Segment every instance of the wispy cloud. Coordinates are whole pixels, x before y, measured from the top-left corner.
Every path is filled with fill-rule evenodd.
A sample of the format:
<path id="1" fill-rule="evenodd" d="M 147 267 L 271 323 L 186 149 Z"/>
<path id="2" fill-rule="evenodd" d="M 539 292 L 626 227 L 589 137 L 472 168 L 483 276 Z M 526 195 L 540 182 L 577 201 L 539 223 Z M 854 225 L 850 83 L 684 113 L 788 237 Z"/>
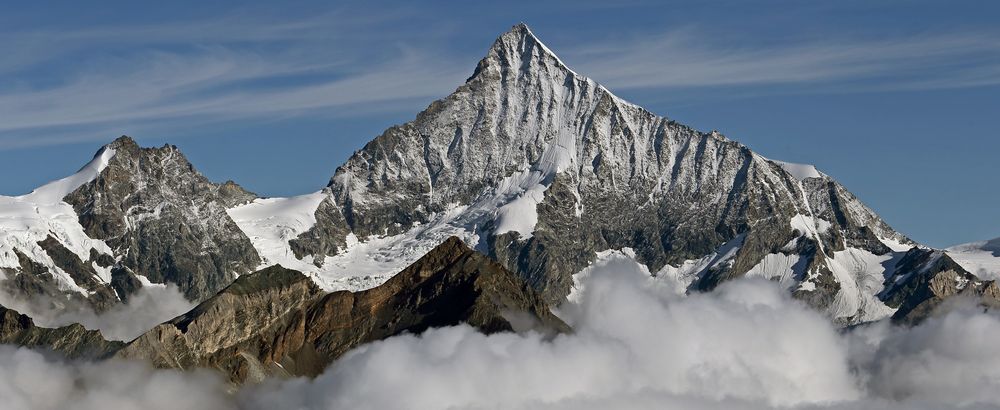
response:
<path id="1" fill-rule="evenodd" d="M 831 84 L 841 91 L 947 88 L 1000 84 L 1000 33 L 950 33 L 888 38 L 829 38 L 804 41 L 792 39 L 764 44 L 749 44 L 739 39 L 729 38 L 724 42 L 719 41 L 719 34 L 691 28 L 635 38 L 624 39 L 568 50 L 566 55 L 580 70 L 614 88 L 625 89 L 667 87 L 704 87 L 792 85 L 830 88 Z"/>
<path id="2" fill-rule="evenodd" d="M 8 80 L 0 80 L 0 148 L 109 137 L 107 130 L 127 125 L 156 129 L 155 123 L 179 119 L 195 122 L 217 122 L 264 116 L 299 115 L 307 113 L 335 116 L 340 112 L 354 114 L 367 110 L 385 110 L 397 107 L 400 100 L 437 98 L 455 88 L 471 71 L 473 64 L 457 64 L 453 55 L 446 51 L 403 40 L 413 37 L 384 27 L 393 21 L 392 15 L 366 21 L 335 14 L 302 20 L 273 22 L 233 19 L 209 22 L 187 22 L 154 26 L 71 31 L 37 31 L 13 34 L 0 43 L 0 52 L 12 57 L 0 64 L 0 70 Z M 369 42 L 382 35 L 378 43 L 392 46 L 376 48 Z M 46 64 L 60 64 L 52 73 Z M 56 44 L 50 39 L 67 39 Z M 424 33 L 432 39 L 436 33 Z"/>
<path id="3" fill-rule="evenodd" d="M 148 25 L 65 28 L 42 27 L 0 35 L 0 135 L 0 149 L 86 140 L 103 140 L 124 132 L 151 132 L 232 121 L 253 121 L 300 116 L 327 117 L 417 110 L 427 102 L 453 91 L 471 72 L 481 51 L 457 50 L 447 48 L 463 31 L 412 23 L 413 11 L 390 11 L 371 18 L 337 10 L 299 18 L 263 18 L 250 14 Z M 582 39 L 578 45 L 557 50 L 575 69 L 617 90 L 673 88 L 722 90 L 743 95 L 751 91 L 844 92 L 965 87 L 1000 84 L 1000 44 L 997 33 L 973 32 L 886 38 L 786 39 L 763 44 L 722 32 L 691 28 L 598 42 Z"/>

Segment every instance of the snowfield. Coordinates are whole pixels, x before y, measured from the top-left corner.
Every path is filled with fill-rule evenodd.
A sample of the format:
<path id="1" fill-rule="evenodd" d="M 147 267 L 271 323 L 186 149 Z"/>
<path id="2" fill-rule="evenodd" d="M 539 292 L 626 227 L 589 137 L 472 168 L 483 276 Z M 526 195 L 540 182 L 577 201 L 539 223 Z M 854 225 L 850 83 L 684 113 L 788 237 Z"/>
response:
<path id="1" fill-rule="evenodd" d="M 91 238 L 86 234 L 73 207 L 61 199 L 81 186 L 94 180 L 106 166 L 115 153 L 113 149 L 105 147 L 87 164 L 75 174 L 40 187 L 28 194 L 14 197 L 0 195 L 0 268 L 20 269 L 20 262 L 15 250 L 24 254 L 30 259 L 45 266 L 53 275 L 60 290 L 77 292 L 86 295 L 90 293 L 78 285 L 68 273 L 59 268 L 38 243 L 51 236 L 84 261 L 88 260 L 92 249 L 100 253 L 111 255 L 112 251 L 104 241 Z M 102 283 L 109 283 L 111 279 L 110 268 L 103 268 L 94 263 L 94 267 Z"/>
<path id="2" fill-rule="evenodd" d="M 945 252 L 961 266 L 981 279 L 986 280 L 995 280 L 1000 279 L 1000 238 L 996 238 L 991 240 L 975 242 L 954 246 L 946 249 Z"/>

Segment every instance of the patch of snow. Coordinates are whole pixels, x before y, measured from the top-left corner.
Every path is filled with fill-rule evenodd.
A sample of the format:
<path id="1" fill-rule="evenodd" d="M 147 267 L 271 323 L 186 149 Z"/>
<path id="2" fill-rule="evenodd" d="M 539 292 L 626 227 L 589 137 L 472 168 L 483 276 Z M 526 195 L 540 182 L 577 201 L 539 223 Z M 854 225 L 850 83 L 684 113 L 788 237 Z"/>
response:
<path id="1" fill-rule="evenodd" d="M 355 239 L 348 239 L 349 247 L 336 255 L 327 257 L 321 269 L 311 265 L 303 266 L 301 270 L 309 276 L 321 287 L 328 291 L 343 290 L 359 291 L 380 285 L 397 273 L 423 256 L 450 236 L 457 236 L 470 247 L 478 246 L 479 238 L 475 226 L 465 224 L 464 216 L 468 216 L 469 206 L 455 206 L 433 217 L 430 221 L 396 236 L 372 237 L 360 242 Z"/>
<path id="2" fill-rule="evenodd" d="M 149 280 L 146 276 L 139 274 L 134 274 L 141 284 L 143 288 L 166 288 L 168 284 L 162 283 L 156 283 Z"/>
<path id="3" fill-rule="evenodd" d="M 964 269 L 984 280 L 995 280 L 1000 279 L 1000 238 L 987 241 L 982 241 L 958 245 L 946 249 L 944 252 Z"/>
<path id="4" fill-rule="evenodd" d="M 316 222 L 315 212 L 328 195 L 322 191 L 314 193 L 286 198 L 269 198 L 257 199 L 247 204 L 227 209 L 227 213 L 250 240 L 262 259 L 262 267 L 279 264 L 288 269 L 304 270 L 313 265 L 308 261 L 297 259 L 291 249 L 289 241 L 312 228 Z"/>
<path id="5" fill-rule="evenodd" d="M 894 252 L 905 252 L 911 249 L 916 245 L 913 244 L 907 244 L 899 241 L 895 239 L 887 238 L 879 238 L 880 241 Z"/>
<path id="6" fill-rule="evenodd" d="M 545 185 L 536 184 L 526 190 L 517 198 L 502 206 L 496 212 L 494 235 L 498 235 L 509 232 L 518 232 L 522 240 L 530 238 L 533 234 L 535 226 L 538 220 L 537 206 L 544 198 Z"/>
<path id="7" fill-rule="evenodd" d="M 849 247 L 842 251 L 834 252 L 833 257 L 826 259 L 827 265 L 840 285 L 840 289 L 829 309 L 831 315 L 836 318 L 850 318 L 856 322 L 865 322 L 878 320 L 892 315 L 896 310 L 884 304 L 877 296 L 883 289 L 887 271 L 893 271 L 898 260 L 902 257 L 902 253 L 892 253 L 884 255 L 876 255 L 864 250 Z"/>
<path id="8" fill-rule="evenodd" d="M 778 281 L 781 285 L 787 288 L 791 288 L 799 278 L 804 278 L 808 260 L 796 254 L 785 255 L 787 254 L 776 253 L 767 255 L 756 265 L 746 272 L 746 276 L 751 277 L 760 277 L 766 279 Z"/>
<path id="9" fill-rule="evenodd" d="M 778 165 L 795 178 L 800 181 L 810 178 L 820 178 L 825 176 L 815 168 L 815 166 L 808 164 L 802 164 L 771 160 L 773 162 Z"/>
<path id="10" fill-rule="evenodd" d="M 814 218 L 810 216 L 798 214 L 791 219 L 790 224 L 792 228 L 804 234 L 813 234 L 811 235 L 817 238 L 819 234 L 824 233 L 831 227 L 831 223 L 821 218 Z"/>

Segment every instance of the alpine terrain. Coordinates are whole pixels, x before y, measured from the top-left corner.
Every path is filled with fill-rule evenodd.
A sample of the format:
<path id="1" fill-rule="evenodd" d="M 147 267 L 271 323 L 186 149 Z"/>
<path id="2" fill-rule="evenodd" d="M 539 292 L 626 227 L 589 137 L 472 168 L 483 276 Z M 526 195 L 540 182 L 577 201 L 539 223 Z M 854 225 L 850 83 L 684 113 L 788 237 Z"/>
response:
<path id="1" fill-rule="evenodd" d="M 951 291 L 981 293 L 991 276 L 976 276 L 949 261 L 952 255 L 922 247 L 891 228 L 843 186 L 812 166 L 770 160 L 715 132 L 700 132 L 618 98 L 606 88 L 570 69 L 522 23 L 498 38 L 467 81 L 452 94 L 433 103 L 412 122 L 390 128 L 347 160 L 321 192 L 294 198 L 262 199 L 229 210 L 229 215 L 246 232 L 264 260 L 304 271 L 326 289 L 362 289 L 379 283 L 448 236 L 455 235 L 522 276 L 554 304 L 571 293 L 574 275 L 607 251 L 624 252 L 647 266 L 654 276 L 676 284 L 679 291 L 709 290 L 724 281 L 745 275 L 775 279 L 796 295 L 845 325 L 909 314 L 899 308 L 914 295 L 927 291 L 928 280 L 946 271 L 967 279 Z M 925 256 L 955 269 L 942 270 L 902 262 L 908 254 Z"/>
<path id="2" fill-rule="evenodd" d="M 887 318 L 917 324 L 956 294 L 970 297 L 989 307 L 1000 304 L 1000 248 L 995 240 L 940 250 L 920 245 L 893 229 L 836 180 L 811 166 L 769 159 L 716 132 L 701 132 L 620 99 L 600 84 L 571 70 L 522 23 L 499 37 L 465 83 L 405 124 L 391 127 L 352 155 L 317 192 L 290 198 L 261 198 L 232 182 L 214 183 L 198 172 L 174 146 L 143 148 L 126 136 L 105 145 L 80 172 L 17 197 L 0 197 L 0 290 L 11 301 L 43 301 L 56 309 L 105 310 L 128 301 L 142 287 L 173 283 L 196 307 L 130 341 L 112 342 L 81 326 L 45 327 L 12 310 L 0 309 L 0 341 L 47 348 L 75 357 L 136 357 L 165 368 L 215 367 L 237 384 L 273 375 L 314 376 L 351 347 L 406 332 L 465 322 L 487 332 L 542 329 L 550 335 L 571 330 L 550 312 L 578 287 L 573 276 L 602 258 L 628 257 L 642 264 L 653 278 L 681 292 L 707 292 L 736 277 L 758 277 L 776 281 L 791 294 L 845 326 Z"/>

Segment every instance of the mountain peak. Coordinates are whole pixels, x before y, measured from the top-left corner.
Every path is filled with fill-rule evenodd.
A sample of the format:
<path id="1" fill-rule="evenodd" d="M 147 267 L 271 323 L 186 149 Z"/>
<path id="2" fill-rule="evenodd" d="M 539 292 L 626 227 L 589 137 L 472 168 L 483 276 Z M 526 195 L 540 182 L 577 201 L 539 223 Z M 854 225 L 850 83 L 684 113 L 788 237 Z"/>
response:
<path id="1" fill-rule="evenodd" d="M 549 48 L 538 38 L 526 24 L 522 22 L 514 26 L 509 30 L 498 37 L 491 47 L 486 57 L 481 60 L 477 67 L 475 72 L 468 80 L 472 80 L 485 71 L 492 69 L 500 70 L 504 68 L 523 70 L 531 70 L 539 67 L 552 66 L 557 69 L 563 70 L 573 75 L 578 75 L 572 70 Z"/>
<path id="2" fill-rule="evenodd" d="M 134 139 L 126 135 L 122 135 L 107 145 L 109 147 L 113 149 L 118 149 L 128 147 L 140 148 Z"/>
<path id="3" fill-rule="evenodd" d="M 529 39 L 529 38 L 537 42 L 539 41 L 537 37 L 525 23 L 521 22 L 511 27 L 507 32 L 502 34 L 498 39 L 514 39 L 516 40 Z"/>

